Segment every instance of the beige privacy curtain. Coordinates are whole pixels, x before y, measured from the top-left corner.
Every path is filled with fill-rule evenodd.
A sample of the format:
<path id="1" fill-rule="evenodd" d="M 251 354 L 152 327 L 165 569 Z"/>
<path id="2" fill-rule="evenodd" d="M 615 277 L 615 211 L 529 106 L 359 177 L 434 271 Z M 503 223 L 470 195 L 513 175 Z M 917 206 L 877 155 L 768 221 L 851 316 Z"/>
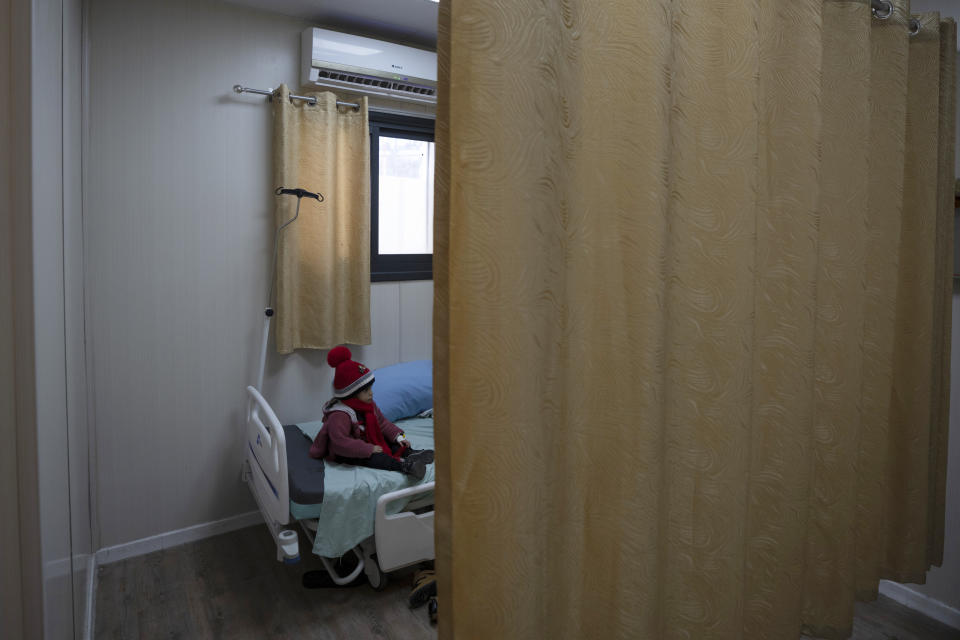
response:
<path id="1" fill-rule="evenodd" d="M 922 580 L 928 566 L 941 562 L 949 363 L 955 24 L 924 14 L 919 35 L 909 37 L 905 1 L 888 21 L 873 20 L 868 3 L 814 0 L 496 1 L 449 0 L 440 7 L 434 342 L 438 463 L 437 526 L 441 638 L 796 638 L 800 633 L 845 638 L 851 630 L 854 599 L 875 597 L 878 579 Z"/>
<path id="2" fill-rule="evenodd" d="M 277 262 L 275 331 L 277 350 L 285 354 L 299 348 L 326 349 L 341 343 L 370 344 L 369 293 L 370 289 L 369 224 L 370 191 L 369 136 L 366 98 L 362 98 L 359 111 L 349 107 L 337 107 L 335 94 L 318 92 L 316 105 L 299 100 L 290 101 L 287 87 L 282 85 L 273 99 L 274 145 L 274 186 L 305 189 L 324 194 L 324 202 L 303 198 L 299 218 L 282 232 Z M 277 227 L 294 217 L 298 200 L 292 196 L 275 198 Z"/>

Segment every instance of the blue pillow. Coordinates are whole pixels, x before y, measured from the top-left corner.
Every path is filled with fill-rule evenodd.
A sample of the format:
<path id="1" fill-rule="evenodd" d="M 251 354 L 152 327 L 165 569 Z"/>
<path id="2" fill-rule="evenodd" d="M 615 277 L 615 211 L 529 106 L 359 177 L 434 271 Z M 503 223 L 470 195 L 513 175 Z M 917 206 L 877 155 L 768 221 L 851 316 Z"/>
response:
<path id="1" fill-rule="evenodd" d="M 417 415 L 433 406 L 432 389 L 432 360 L 420 360 L 396 364 L 375 370 L 375 381 L 373 386 L 374 400 L 388 420 L 392 421 Z"/>

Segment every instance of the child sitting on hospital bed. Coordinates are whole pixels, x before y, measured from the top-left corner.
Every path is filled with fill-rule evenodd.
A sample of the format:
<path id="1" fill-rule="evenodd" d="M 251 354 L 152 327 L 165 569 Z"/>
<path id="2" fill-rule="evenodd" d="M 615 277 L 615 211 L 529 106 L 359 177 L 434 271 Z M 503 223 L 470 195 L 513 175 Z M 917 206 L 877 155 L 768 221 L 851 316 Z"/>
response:
<path id="1" fill-rule="evenodd" d="M 352 355 L 347 347 L 339 346 L 330 350 L 327 359 L 329 365 L 335 369 L 334 396 L 324 407 L 323 425 L 310 448 L 311 457 L 342 463 L 401 472 L 420 480 L 425 476 L 426 466 L 434 461 L 433 450 L 413 450 L 401 429 L 387 419 L 373 400 L 372 386 L 375 378 L 372 370 L 351 359 Z"/>

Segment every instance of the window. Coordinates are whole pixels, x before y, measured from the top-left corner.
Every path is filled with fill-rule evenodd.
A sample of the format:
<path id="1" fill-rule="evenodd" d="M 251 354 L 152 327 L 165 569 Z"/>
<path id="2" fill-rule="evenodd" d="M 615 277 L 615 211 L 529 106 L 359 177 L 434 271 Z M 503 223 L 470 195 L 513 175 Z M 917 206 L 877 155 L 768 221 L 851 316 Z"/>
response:
<path id="1" fill-rule="evenodd" d="M 434 163 L 435 159 L 434 124 L 432 120 L 370 112 L 371 166 L 371 281 L 415 280 L 432 279 Z"/>

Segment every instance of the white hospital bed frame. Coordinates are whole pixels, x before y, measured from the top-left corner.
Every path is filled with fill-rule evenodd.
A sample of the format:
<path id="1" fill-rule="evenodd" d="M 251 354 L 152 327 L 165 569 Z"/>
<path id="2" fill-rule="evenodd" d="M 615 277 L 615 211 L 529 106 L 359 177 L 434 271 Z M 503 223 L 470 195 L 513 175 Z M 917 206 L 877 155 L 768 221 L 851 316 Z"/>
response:
<path id="1" fill-rule="evenodd" d="M 363 570 L 374 589 L 385 587 L 387 572 L 434 558 L 434 511 L 415 513 L 432 505 L 433 481 L 387 493 L 379 498 L 376 505 L 374 535 L 358 544 L 353 550 L 359 560 L 356 568 L 346 576 L 339 575 L 330 560 L 320 557 L 335 584 L 342 585 L 351 583 Z M 248 398 L 245 457 L 242 474 L 250 489 L 277 545 L 277 560 L 292 564 L 300 560 L 297 532 L 284 526 L 291 522 L 288 474 L 284 430 L 274 411 L 256 388 L 247 386 Z M 317 526 L 317 519 L 299 521 L 312 549 Z M 387 505 L 398 500 L 410 501 L 404 511 L 391 515 L 386 514 Z"/>
<path id="2" fill-rule="evenodd" d="M 308 197 L 323 202 L 323 195 L 304 190 L 279 187 L 275 194 L 297 196 L 296 214 L 276 230 L 268 296 L 265 310 L 256 387 L 248 386 L 247 418 L 242 477 L 247 482 L 277 546 L 277 560 L 289 563 L 299 562 L 299 545 L 296 531 L 283 527 L 291 522 L 288 473 L 284 430 L 275 413 L 257 389 L 262 389 L 271 320 L 274 312 L 271 306 L 277 251 L 282 231 L 298 218 L 302 197 Z M 385 586 L 387 572 L 434 558 L 433 509 L 423 513 L 414 513 L 431 506 L 434 482 L 386 493 L 376 503 L 374 535 L 352 548 L 358 559 L 358 566 L 348 575 L 342 576 L 337 573 L 329 559 L 320 557 L 335 584 L 349 584 L 364 570 L 375 590 Z M 312 549 L 317 528 L 317 519 L 300 521 Z M 386 505 L 398 500 L 410 501 L 400 513 L 386 515 Z"/>

